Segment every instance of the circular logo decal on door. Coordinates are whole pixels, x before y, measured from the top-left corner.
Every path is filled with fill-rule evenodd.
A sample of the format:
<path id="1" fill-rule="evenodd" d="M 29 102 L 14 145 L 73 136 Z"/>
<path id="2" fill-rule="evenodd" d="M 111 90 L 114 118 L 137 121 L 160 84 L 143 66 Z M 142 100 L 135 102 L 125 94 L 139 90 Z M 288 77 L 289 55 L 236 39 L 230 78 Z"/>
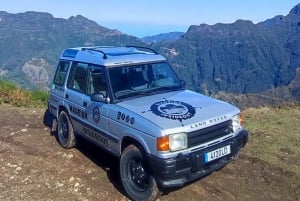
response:
<path id="1" fill-rule="evenodd" d="M 180 121 L 185 120 L 191 118 L 195 115 L 195 108 L 188 104 L 180 101 L 168 100 L 163 100 L 165 101 L 160 101 L 153 104 L 150 108 L 152 112 L 158 116 L 174 120 L 178 120 Z"/>
<path id="2" fill-rule="evenodd" d="M 99 123 L 100 119 L 100 112 L 98 107 L 94 107 L 93 110 L 93 119 L 95 123 Z"/>

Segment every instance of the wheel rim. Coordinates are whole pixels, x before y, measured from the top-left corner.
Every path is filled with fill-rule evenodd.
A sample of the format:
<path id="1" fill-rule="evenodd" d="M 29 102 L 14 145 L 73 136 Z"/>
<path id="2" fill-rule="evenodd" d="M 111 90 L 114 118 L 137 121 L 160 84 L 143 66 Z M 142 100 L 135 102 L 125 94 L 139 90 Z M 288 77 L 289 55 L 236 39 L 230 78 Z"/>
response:
<path id="1" fill-rule="evenodd" d="M 69 131 L 68 122 L 65 116 L 62 116 L 60 123 L 60 130 L 59 128 L 60 135 L 59 135 L 62 142 L 65 143 L 67 140 Z"/>
<path id="2" fill-rule="evenodd" d="M 141 160 L 134 160 L 134 159 L 129 162 L 129 178 L 132 185 L 137 191 L 142 191 L 146 190 L 149 185 L 149 176 L 145 170 L 144 168 Z"/>

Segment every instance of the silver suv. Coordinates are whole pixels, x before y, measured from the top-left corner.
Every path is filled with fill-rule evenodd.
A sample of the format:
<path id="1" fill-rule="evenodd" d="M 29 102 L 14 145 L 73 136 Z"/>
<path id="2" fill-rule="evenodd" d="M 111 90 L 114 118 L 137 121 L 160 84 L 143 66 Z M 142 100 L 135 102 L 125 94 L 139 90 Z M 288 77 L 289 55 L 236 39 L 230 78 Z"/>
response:
<path id="1" fill-rule="evenodd" d="M 53 123 L 53 129 L 57 131 L 57 140 L 63 148 L 73 148 L 76 144 L 76 136 L 81 136 L 85 138 L 119 158 L 119 170 L 122 183 L 129 197 L 134 200 L 155 200 L 163 190 L 169 187 L 177 187 L 182 186 L 188 182 L 198 179 L 224 166 L 235 157 L 238 152 L 248 142 L 248 132 L 241 126 L 241 117 L 239 109 L 227 103 L 184 89 L 184 82 L 180 81 L 165 58 L 153 50 L 145 47 L 129 46 L 125 47 L 85 47 L 65 49 L 61 55 L 51 89 L 51 95 L 49 101 L 49 110 L 55 117 Z"/>

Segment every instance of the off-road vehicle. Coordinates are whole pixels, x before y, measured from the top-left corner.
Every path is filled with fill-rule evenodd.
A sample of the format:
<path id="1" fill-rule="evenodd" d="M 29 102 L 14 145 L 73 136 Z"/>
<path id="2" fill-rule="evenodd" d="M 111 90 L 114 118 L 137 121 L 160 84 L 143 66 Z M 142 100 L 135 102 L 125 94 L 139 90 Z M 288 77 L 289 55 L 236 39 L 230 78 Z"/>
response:
<path id="1" fill-rule="evenodd" d="M 155 200 L 164 189 L 183 186 L 187 183 L 201 178 L 210 173 L 223 167 L 234 158 L 241 148 L 248 142 L 248 132 L 241 126 L 241 119 L 240 110 L 233 105 L 184 89 L 184 82 L 178 78 L 165 58 L 152 49 L 141 47 L 129 46 L 125 47 L 83 47 L 66 49 L 61 54 L 51 89 L 48 109 L 55 117 L 53 123 L 53 129 L 57 131 L 57 140 L 63 148 L 74 148 L 78 135 L 85 138 L 118 158 L 121 181 L 128 196 L 134 200 Z"/>

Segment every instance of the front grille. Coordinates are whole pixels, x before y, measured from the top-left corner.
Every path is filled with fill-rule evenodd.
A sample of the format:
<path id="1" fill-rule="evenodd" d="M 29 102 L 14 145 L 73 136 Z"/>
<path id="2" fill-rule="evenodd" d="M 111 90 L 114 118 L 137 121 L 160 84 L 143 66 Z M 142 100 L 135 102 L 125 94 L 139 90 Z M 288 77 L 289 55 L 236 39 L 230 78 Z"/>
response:
<path id="1" fill-rule="evenodd" d="M 233 132 L 232 125 L 232 120 L 228 120 L 219 124 L 209 127 L 188 133 L 188 146 L 191 147 L 195 146 L 214 140 L 226 135 L 227 135 Z"/>

